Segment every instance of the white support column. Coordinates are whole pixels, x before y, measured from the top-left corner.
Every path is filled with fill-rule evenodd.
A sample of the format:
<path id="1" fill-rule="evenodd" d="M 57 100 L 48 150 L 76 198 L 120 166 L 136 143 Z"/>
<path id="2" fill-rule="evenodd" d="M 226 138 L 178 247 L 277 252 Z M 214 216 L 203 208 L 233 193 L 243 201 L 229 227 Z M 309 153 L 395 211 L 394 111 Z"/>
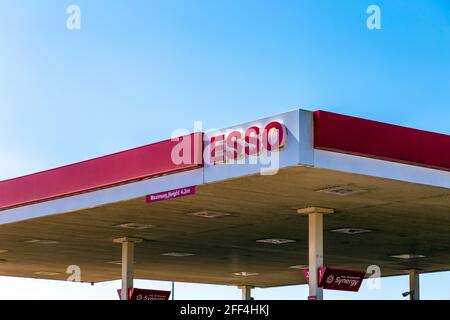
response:
<path id="1" fill-rule="evenodd" d="M 122 279 L 122 283 L 121 300 L 129 300 L 128 293 L 130 288 L 133 288 L 134 272 L 134 244 L 142 242 L 142 239 L 123 237 L 125 238 L 120 238 L 114 239 L 114 242 L 122 244 L 122 261 L 121 265 L 122 271 L 121 275 Z"/>
<path id="2" fill-rule="evenodd" d="M 323 267 L 323 214 L 330 214 L 335 211 L 332 209 L 317 207 L 307 207 L 309 208 L 298 209 L 297 213 L 301 214 L 308 215 L 309 225 L 308 224 L 309 244 L 309 298 L 317 300 L 323 300 L 323 289 L 318 287 L 319 278 L 318 269 Z"/>
<path id="3" fill-rule="evenodd" d="M 420 300 L 420 282 L 419 271 L 415 269 L 409 271 L 409 283 L 410 289 L 409 287 L 410 293 L 410 300 Z"/>
<path id="4" fill-rule="evenodd" d="M 240 288 L 242 291 L 242 300 L 251 300 L 251 289 L 254 287 L 252 286 L 251 286 L 246 285 L 242 286 L 237 287 Z"/>

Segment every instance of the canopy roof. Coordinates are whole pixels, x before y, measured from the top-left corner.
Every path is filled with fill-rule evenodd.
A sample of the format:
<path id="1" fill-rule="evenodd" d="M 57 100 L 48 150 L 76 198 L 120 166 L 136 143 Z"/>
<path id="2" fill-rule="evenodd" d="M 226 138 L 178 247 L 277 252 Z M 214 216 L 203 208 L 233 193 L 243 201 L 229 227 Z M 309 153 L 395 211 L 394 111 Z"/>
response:
<path id="1" fill-rule="evenodd" d="M 171 140 L 23 177 L 0 182 L 0 253 L 2 275 L 66 280 L 68 275 L 64 272 L 69 265 L 80 265 L 84 283 L 120 279 L 120 266 L 111 262 L 121 260 L 121 247 L 112 240 L 123 236 L 145 239 L 136 245 L 135 272 L 136 278 L 232 285 L 242 284 L 265 287 L 305 283 L 301 265 L 307 265 L 308 226 L 306 217 L 297 214 L 297 209 L 312 206 L 333 208 L 336 212 L 324 218 L 324 262 L 328 266 L 365 270 L 369 265 L 379 265 L 383 276 L 403 274 L 407 269 L 416 268 L 426 272 L 450 270 L 450 136 L 322 112 L 295 111 L 230 128 L 243 128 L 276 120 L 288 126 L 289 139 L 284 150 L 279 151 L 280 168 L 274 175 L 260 174 L 261 165 L 217 164 L 205 163 L 199 156 L 217 133 L 188 135 L 193 142 L 190 164 L 173 164 L 170 154 L 176 144 Z M 196 193 L 189 196 L 151 203 L 146 202 L 145 195 L 195 185 Z M 141 230 L 120 227 L 128 222 L 149 227 Z M 285 239 L 294 241 L 278 244 L 257 241 L 267 239 Z M 362 233 L 342 233 L 337 230 L 346 228 L 361 229 Z M 409 260 L 396 256 L 404 254 L 420 255 Z M 201 212 L 218 216 L 214 218 L 194 215 Z"/>

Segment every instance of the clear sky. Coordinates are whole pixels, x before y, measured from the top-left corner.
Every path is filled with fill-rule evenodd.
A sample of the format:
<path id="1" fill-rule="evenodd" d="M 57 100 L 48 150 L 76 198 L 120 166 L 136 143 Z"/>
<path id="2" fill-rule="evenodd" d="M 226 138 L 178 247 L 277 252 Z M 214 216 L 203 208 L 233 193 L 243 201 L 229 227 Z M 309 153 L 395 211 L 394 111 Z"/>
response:
<path id="1" fill-rule="evenodd" d="M 175 128 L 192 129 L 194 120 L 202 120 L 205 128 L 219 128 L 298 108 L 321 109 L 450 134 L 450 2 L 446 0 L 344 0 L 263 1 L 249 0 L 161 0 L 94 1 L 82 0 L 0 0 L 0 180 L 98 156 L 168 138 Z M 22 279 L 0 278 L 0 298 L 20 297 L 35 298 L 116 298 L 117 282 L 91 286 L 86 285 Z M 407 278 L 400 277 L 383 279 L 382 290 L 363 290 L 358 295 L 327 292 L 326 298 L 375 298 L 398 299 L 407 288 Z M 236 288 L 176 284 L 176 298 L 240 298 Z M 422 297 L 450 299 L 450 273 L 422 275 Z M 255 290 L 255 298 L 306 298 L 306 287 Z M 81 30 L 68 30 L 66 9 L 72 3 L 81 8 Z M 368 30 L 366 7 L 375 3 L 381 10 L 381 30 Z M 141 286 L 170 289 L 171 283 L 145 283 Z"/>

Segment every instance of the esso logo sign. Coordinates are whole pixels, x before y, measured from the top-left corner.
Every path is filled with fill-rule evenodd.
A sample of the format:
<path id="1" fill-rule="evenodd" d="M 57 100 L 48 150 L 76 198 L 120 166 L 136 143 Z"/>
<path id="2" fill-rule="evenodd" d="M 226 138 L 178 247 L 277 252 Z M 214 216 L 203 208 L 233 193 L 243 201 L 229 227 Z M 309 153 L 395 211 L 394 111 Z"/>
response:
<path id="1" fill-rule="evenodd" d="M 285 125 L 277 121 L 272 121 L 263 128 L 256 126 L 252 126 L 248 128 L 243 132 L 239 130 L 235 130 L 231 131 L 226 134 L 217 135 L 210 138 L 210 164 L 223 163 L 232 160 L 237 160 L 247 156 L 258 156 L 264 151 L 278 151 L 284 148 L 286 144 L 288 131 Z"/>
<path id="2" fill-rule="evenodd" d="M 327 284 L 330 284 L 334 282 L 334 275 L 329 275 L 326 279 Z"/>

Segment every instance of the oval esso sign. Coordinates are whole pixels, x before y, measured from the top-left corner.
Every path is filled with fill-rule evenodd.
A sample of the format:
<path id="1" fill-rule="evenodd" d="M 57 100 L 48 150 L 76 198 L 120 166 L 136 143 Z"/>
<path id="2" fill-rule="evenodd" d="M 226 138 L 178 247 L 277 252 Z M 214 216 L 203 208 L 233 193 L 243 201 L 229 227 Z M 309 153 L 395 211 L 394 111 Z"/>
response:
<path id="1" fill-rule="evenodd" d="M 225 163 L 231 161 L 235 161 L 250 156 L 258 156 L 264 152 L 271 152 L 278 151 L 284 148 L 286 144 L 288 131 L 285 125 L 277 121 L 271 121 L 263 128 L 255 125 L 248 127 L 245 131 L 239 130 L 230 130 L 225 133 L 212 136 L 209 139 L 209 159 L 205 159 L 211 164 Z"/>

